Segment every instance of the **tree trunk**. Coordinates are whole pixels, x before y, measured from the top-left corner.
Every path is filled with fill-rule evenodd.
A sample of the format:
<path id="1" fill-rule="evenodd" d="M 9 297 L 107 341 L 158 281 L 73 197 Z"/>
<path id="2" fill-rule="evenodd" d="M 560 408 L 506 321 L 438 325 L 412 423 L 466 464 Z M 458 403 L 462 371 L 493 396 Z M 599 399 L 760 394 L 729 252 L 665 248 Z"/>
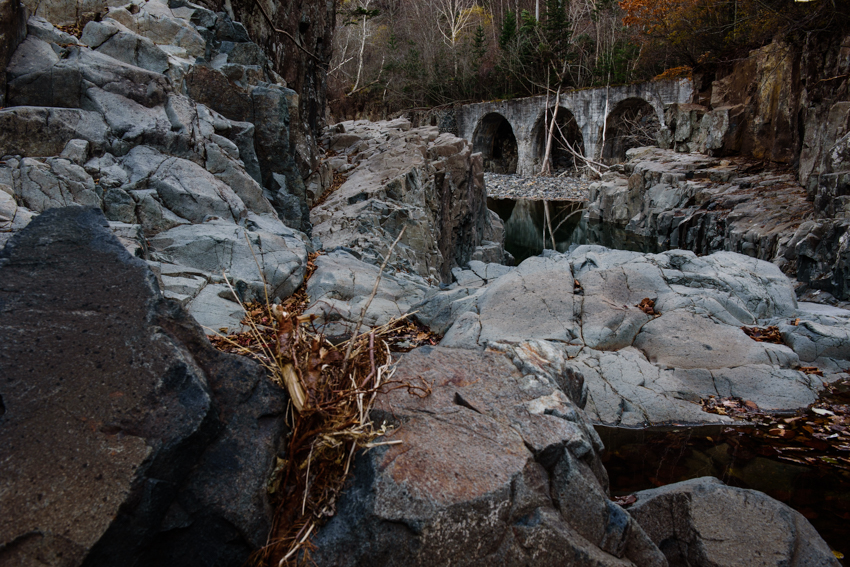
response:
<path id="1" fill-rule="evenodd" d="M 552 145 L 554 136 L 554 132 L 559 106 L 559 102 L 561 87 L 559 83 L 555 101 L 555 106 L 549 128 L 548 129 L 547 140 L 542 167 L 540 173 L 543 174 L 550 172 L 550 158 Z"/>
<path id="2" fill-rule="evenodd" d="M 365 45 L 367 37 L 367 18 L 365 14 L 363 17 L 363 27 L 361 45 L 359 55 L 358 68 L 355 83 L 352 89 L 350 94 L 356 92 L 360 82 L 363 65 L 364 57 Z"/>

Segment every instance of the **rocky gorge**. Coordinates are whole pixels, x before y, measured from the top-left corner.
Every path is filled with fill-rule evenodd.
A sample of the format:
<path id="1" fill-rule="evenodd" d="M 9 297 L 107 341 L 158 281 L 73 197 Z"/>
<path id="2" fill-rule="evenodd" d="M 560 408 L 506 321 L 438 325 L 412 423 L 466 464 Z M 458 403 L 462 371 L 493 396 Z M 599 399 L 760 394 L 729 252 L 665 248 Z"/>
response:
<path id="1" fill-rule="evenodd" d="M 269 542 L 278 509 L 271 481 L 288 454 L 295 410 L 289 394 L 253 360 L 215 350 L 206 336 L 240 331 L 248 303 L 280 304 L 298 292 L 310 298 L 301 316 L 334 344 L 412 313 L 439 343 L 393 354 L 392 384 L 376 396 L 370 419 L 382 431 L 381 442 L 352 454 L 351 477 L 308 543 L 285 561 L 313 561 L 319 565 L 838 565 L 835 555 L 803 515 L 766 495 L 703 478 L 636 493 L 631 507 L 612 501 L 597 425 L 638 428 L 673 423 L 731 425 L 732 418 L 702 411 L 702 399 L 736 397 L 769 412 L 791 412 L 809 405 L 850 368 L 850 311 L 798 300 L 787 267 L 794 264 L 798 282 L 817 281 L 807 267 L 799 242 L 819 245 L 802 223 L 808 197 L 787 173 L 749 180 L 746 161 L 658 148 L 640 149 L 591 187 L 588 217 L 658 241 L 658 249 L 632 252 L 590 244 L 542 254 L 511 267 L 502 222 L 488 207 L 483 158 L 467 141 L 433 126 L 413 127 L 408 119 L 343 122 L 321 129 L 323 24 L 332 8 L 308 2 L 300 14 L 285 2 L 273 14 L 253 2 L 191 3 L 184 0 L 133 0 L 126 2 L 0 3 L 6 84 L 0 118 L 0 438 L 0 565 L 242 565 Z M 839 158 L 822 156 L 812 195 L 841 177 Z M 776 328 L 784 344 L 756 342 L 741 327 Z M 732 209 L 728 222 L 699 220 Z M 301 34 L 300 48 L 276 26 Z M 702 227 L 722 226 L 723 241 Z"/>

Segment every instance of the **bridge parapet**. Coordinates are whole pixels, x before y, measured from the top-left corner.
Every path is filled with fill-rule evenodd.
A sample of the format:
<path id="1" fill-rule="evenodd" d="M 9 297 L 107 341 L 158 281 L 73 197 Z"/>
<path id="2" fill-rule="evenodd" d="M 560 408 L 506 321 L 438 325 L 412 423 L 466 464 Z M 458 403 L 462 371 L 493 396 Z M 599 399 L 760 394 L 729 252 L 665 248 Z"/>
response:
<path id="1" fill-rule="evenodd" d="M 505 127 L 498 124 L 497 115 L 503 118 L 509 126 L 516 141 L 516 172 L 523 175 L 531 175 L 539 172 L 545 144 L 541 143 L 544 111 L 555 108 L 555 97 L 538 96 L 495 102 L 488 102 L 465 105 L 457 109 L 456 116 L 460 136 L 471 142 L 475 151 L 483 151 L 487 160 L 500 142 L 495 133 L 506 133 Z M 664 107 L 669 104 L 690 102 L 693 95 L 693 84 L 688 78 L 678 80 L 658 81 L 614 87 L 578 90 L 559 95 L 559 106 L 572 114 L 581 136 L 574 136 L 573 140 L 583 143 L 582 153 L 592 159 L 598 159 L 602 154 L 603 131 L 607 119 L 618 110 L 618 105 L 644 101 L 655 111 L 659 124 L 664 125 Z M 510 169 L 513 163 L 509 159 L 504 166 Z M 504 149 L 500 146 L 495 152 L 500 152 Z"/>

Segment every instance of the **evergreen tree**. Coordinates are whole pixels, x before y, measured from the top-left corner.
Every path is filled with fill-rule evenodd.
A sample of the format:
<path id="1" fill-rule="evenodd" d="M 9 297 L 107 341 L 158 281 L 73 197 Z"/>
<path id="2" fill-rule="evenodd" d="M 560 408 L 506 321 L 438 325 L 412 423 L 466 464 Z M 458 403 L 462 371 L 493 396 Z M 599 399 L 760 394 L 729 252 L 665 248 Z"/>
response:
<path id="1" fill-rule="evenodd" d="M 510 11 L 505 14 L 499 39 L 499 45 L 502 50 L 507 50 L 515 38 L 517 33 L 517 24 L 516 13 Z"/>
<path id="2" fill-rule="evenodd" d="M 472 38 L 473 71 L 477 74 L 480 70 L 481 63 L 486 55 L 488 47 L 487 44 L 487 38 L 483 26 L 479 24 L 476 29 Z"/>

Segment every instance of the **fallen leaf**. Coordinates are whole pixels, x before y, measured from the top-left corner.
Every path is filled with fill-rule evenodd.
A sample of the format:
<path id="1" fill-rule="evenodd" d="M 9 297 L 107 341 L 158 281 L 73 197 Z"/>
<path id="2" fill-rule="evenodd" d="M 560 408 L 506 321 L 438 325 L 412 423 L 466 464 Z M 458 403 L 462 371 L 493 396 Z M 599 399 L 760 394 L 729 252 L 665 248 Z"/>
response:
<path id="1" fill-rule="evenodd" d="M 660 315 L 655 310 L 655 304 L 653 300 L 648 298 L 644 298 L 637 306 L 639 308 L 646 314 L 651 316 Z"/>
<path id="2" fill-rule="evenodd" d="M 625 496 L 618 496 L 613 499 L 613 502 L 623 507 L 628 506 L 635 503 L 637 500 L 636 496 L 632 495 Z"/>
<path id="3" fill-rule="evenodd" d="M 827 416 L 827 415 L 832 416 L 836 415 L 832 411 L 820 408 L 812 408 L 812 410 L 815 414 Z"/>
<path id="4" fill-rule="evenodd" d="M 778 344 L 784 344 L 780 333 L 778 327 L 774 326 L 770 326 L 765 328 L 741 326 L 741 328 L 747 336 L 758 342 L 764 342 Z"/>

